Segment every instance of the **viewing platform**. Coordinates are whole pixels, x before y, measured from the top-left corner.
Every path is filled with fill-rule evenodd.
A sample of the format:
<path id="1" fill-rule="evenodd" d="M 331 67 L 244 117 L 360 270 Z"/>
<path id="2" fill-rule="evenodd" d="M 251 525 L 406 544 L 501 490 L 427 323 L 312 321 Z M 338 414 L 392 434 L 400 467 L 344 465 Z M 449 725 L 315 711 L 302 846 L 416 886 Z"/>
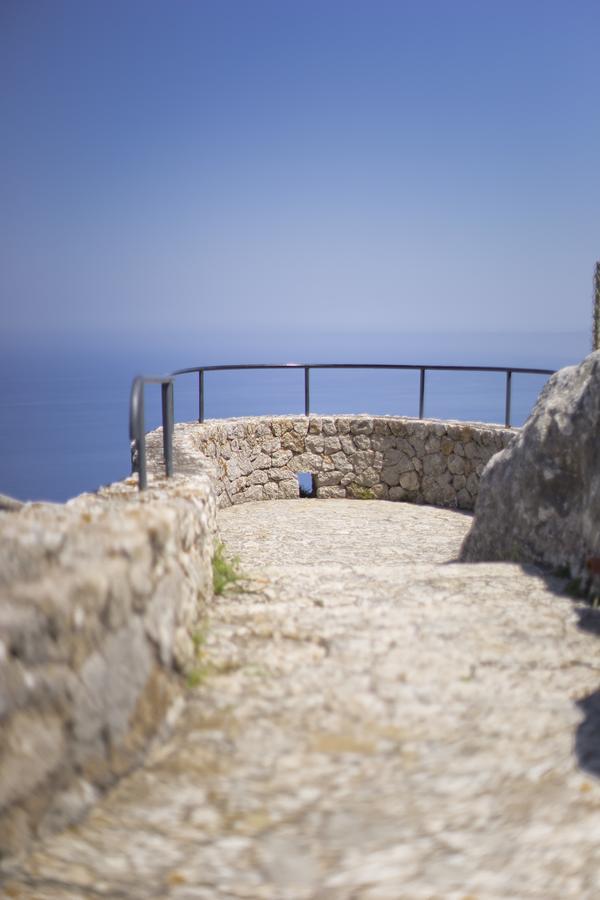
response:
<path id="1" fill-rule="evenodd" d="M 592 354 L 579 365 L 554 374 L 523 429 L 481 423 L 376 415 L 291 415 L 174 423 L 172 377 L 136 380 L 131 398 L 133 476 L 61 505 L 11 503 L 0 514 L 1 653 L 3 746 L 0 755 L 0 884 L 3 895 L 29 900 L 120 898 L 124 900 L 401 900 L 596 897 L 600 874 L 596 853 L 600 832 L 600 663 L 600 547 L 597 524 L 600 354 Z M 164 428 L 144 433 L 144 383 L 161 385 Z"/>
<path id="2" fill-rule="evenodd" d="M 196 634 L 197 654 L 185 707 L 170 739 L 152 750 L 145 764 L 101 799 L 82 823 L 46 840 L 25 860 L 5 872 L 4 896 L 41 900 L 96 898 L 195 900 L 398 900 L 402 898 L 592 898 L 597 894 L 600 803 L 598 725 L 598 615 L 561 593 L 565 581 L 510 563 L 453 564 L 471 521 L 470 513 L 403 503 L 314 499 L 240 504 L 219 511 L 218 526 L 229 560 L 238 555 L 241 579 L 203 608 Z"/>

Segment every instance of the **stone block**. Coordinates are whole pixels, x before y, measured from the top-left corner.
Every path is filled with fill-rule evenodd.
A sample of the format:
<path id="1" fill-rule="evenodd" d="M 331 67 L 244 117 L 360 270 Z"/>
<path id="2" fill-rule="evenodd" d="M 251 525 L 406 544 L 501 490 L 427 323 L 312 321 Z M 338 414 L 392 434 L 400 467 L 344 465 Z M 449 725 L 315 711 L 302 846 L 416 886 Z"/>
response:
<path id="1" fill-rule="evenodd" d="M 342 472 L 347 472 L 351 471 L 353 467 L 350 461 L 342 451 L 334 454 L 331 456 L 332 462 L 336 469 Z"/>
<path id="2" fill-rule="evenodd" d="M 300 417 L 302 418 L 295 419 L 292 426 L 295 433 L 305 436 L 309 431 L 309 420 L 305 417 Z"/>
<path id="3" fill-rule="evenodd" d="M 265 470 L 260 469 L 253 472 L 248 476 L 247 481 L 247 485 L 260 484 L 265 485 L 269 479 L 269 476 Z"/>
<path id="4" fill-rule="evenodd" d="M 0 810 L 22 799 L 41 786 L 59 767 L 65 753 L 65 736 L 62 723 L 58 716 L 32 709 L 28 711 L 18 711 L 7 722 L 3 723 L 0 753 Z"/>
<path id="5" fill-rule="evenodd" d="M 457 493 L 457 504 L 460 509 L 472 509 L 474 505 L 474 500 L 466 489 L 462 487 Z"/>
<path id="6" fill-rule="evenodd" d="M 340 499 L 346 497 L 346 489 L 340 486 L 324 486 L 317 489 L 317 497 L 320 499 L 328 499 L 335 498 Z"/>
<path id="7" fill-rule="evenodd" d="M 423 460 L 423 471 L 426 476 L 439 475 L 446 470 L 446 458 L 439 452 L 437 453 L 431 453 L 425 456 Z"/>
<path id="8" fill-rule="evenodd" d="M 442 436 L 440 444 L 440 449 L 443 455 L 448 457 L 455 452 L 455 442 L 447 436 Z"/>
<path id="9" fill-rule="evenodd" d="M 323 450 L 324 454 L 329 455 L 341 450 L 341 446 L 340 437 L 333 435 L 335 436 L 328 436 L 324 437 L 323 442 Z"/>
<path id="10" fill-rule="evenodd" d="M 371 450 L 359 450 L 354 453 L 350 459 L 350 462 L 355 472 L 359 472 L 373 465 L 375 461 L 375 451 Z"/>
<path id="11" fill-rule="evenodd" d="M 279 482 L 279 497 L 282 499 L 294 499 L 299 497 L 299 485 L 296 478 L 292 481 L 287 480 Z"/>
<path id="12" fill-rule="evenodd" d="M 383 457 L 385 466 L 393 466 L 398 468 L 398 471 L 402 473 L 412 471 L 414 467 L 413 464 L 412 456 L 407 455 L 402 449 L 393 448 L 385 451 Z"/>
<path id="13" fill-rule="evenodd" d="M 249 502 L 262 500 L 264 497 L 264 489 L 262 485 L 252 485 L 240 492 L 237 498 L 237 502 Z"/>
<path id="14" fill-rule="evenodd" d="M 272 458 L 268 455 L 264 453 L 260 452 L 255 455 L 252 461 L 252 465 L 253 469 L 269 469 L 272 465 Z"/>
<path id="15" fill-rule="evenodd" d="M 355 452 L 355 446 L 352 438 L 348 435 L 340 436 L 340 447 L 342 452 L 347 456 L 349 456 Z"/>
<path id="16" fill-rule="evenodd" d="M 281 449 L 290 450 L 294 453 L 302 453 L 305 449 L 305 437 L 293 430 L 284 434 L 281 439 Z"/>
<path id="17" fill-rule="evenodd" d="M 322 487 L 340 484 L 342 477 L 342 473 L 335 470 L 321 473 L 316 476 L 317 486 L 322 486 Z"/>
<path id="18" fill-rule="evenodd" d="M 350 434 L 350 423 L 348 419 L 344 417 L 340 417 L 335 419 L 336 428 L 336 432 L 339 436 L 346 435 Z"/>
<path id="19" fill-rule="evenodd" d="M 269 482 L 263 486 L 263 498 L 266 500 L 270 500 L 279 499 L 280 495 L 280 490 L 279 485 L 284 482 L 277 483 L 273 482 Z"/>
<path id="20" fill-rule="evenodd" d="M 398 419 L 391 419 L 388 423 L 388 427 L 390 431 L 393 435 L 398 436 L 405 437 L 408 433 L 409 427 L 408 423 Z"/>
<path id="21" fill-rule="evenodd" d="M 324 450 L 324 439 L 322 435 L 308 435 L 305 441 L 306 451 L 319 454 L 323 454 Z"/>
<path id="22" fill-rule="evenodd" d="M 275 468 L 268 471 L 268 477 L 270 481 L 275 482 L 286 480 L 290 480 L 295 478 L 295 472 L 288 466 L 282 466 L 284 467 Z M 297 471 L 303 471 L 299 466 Z"/>
<path id="23" fill-rule="evenodd" d="M 354 435 L 363 434 L 371 435 L 373 431 L 373 420 L 367 416 L 363 418 L 356 418 L 351 420 L 350 425 L 350 433 Z"/>
<path id="24" fill-rule="evenodd" d="M 470 494 L 474 497 L 479 493 L 480 479 L 473 472 L 467 477 L 466 487 Z"/>
<path id="25" fill-rule="evenodd" d="M 360 486 L 371 487 L 381 483 L 381 476 L 380 472 L 371 467 L 366 467 L 356 474 L 356 481 Z"/>
<path id="26" fill-rule="evenodd" d="M 378 417 L 374 419 L 374 425 L 373 434 L 379 436 L 386 436 L 390 435 L 390 429 L 389 420 L 384 418 Z"/>
<path id="27" fill-rule="evenodd" d="M 457 475 L 462 475 L 465 471 L 465 467 L 463 459 L 459 455 L 453 454 L 448 457 L 448 469 L 452 474 Z"/>
<path id="28" fill-rule="evenodd" d="M 390 487 L 394 487 L 398 485 L 401 472 L 400 466 L 384 466 L 381 473 L 381 478 L 382 482 Z"/>
<path id="29" fill-rule="evenodd" d="M 399 480 L 400 486 L 407 491 L 416 491 L 419 486 L 419 479 L 417 475 L 414 471 L 412 471 L 401 474 Z"/>
<path id="30" fill-rule="evenodd" d="M 363 434 L 356 434 L 353 439 L 354 447 L 359 450 L 371 450 L 371 439 L 369 435 Z"/>
<path id="31" fill-rule="evenodd" d="M 413 434 L 408 439 L 416 457 L 422 460 L 426 453 L 425 444 L 425 440 L 423 436 L 419 434 Z"/>
<path id="32" fill-rule="evenodd" d="M 441 441 L 440 436 L 434 433 L 430 433 L 425 440 L 425 452 L 428 454 L 435 454 L 437 455 L 440 451 L 441 445 Z"/>
<path id="33" fill-rule="evenodd" d="M 309 472 L 314 473 L 320 471 L 323 467 L 323 457 L 317 454 L 306 452 L 295 457 L 293 461 L 294 469 L 299 472 Z M 333 457 L 333 461 L 336 462 L 335 457 Z"/>
<path id="34" fill-rule="evenodd" d="M 284 466 L 291 460 L 293 455 L 290 450 L 279 450 L 273 453 L 272 459 L 272 463 L 273 467 L 280 467 Z"/>
<path id="35" fill-rule="evenodd" d="M 389 497 L 389 490 L 388 486 L 380 483 L 377 483 L 372 486 L 373 493 L 376 499 L 387 500 Z"/>

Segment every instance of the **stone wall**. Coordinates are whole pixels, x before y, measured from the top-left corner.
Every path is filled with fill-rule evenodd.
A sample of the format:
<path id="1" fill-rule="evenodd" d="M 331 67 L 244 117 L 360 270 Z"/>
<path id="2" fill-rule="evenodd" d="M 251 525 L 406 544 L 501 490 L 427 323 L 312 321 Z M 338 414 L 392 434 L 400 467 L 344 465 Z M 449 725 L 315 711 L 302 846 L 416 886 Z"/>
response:
<path id="1" fill-rule="evenodd" d="M 501 426 L 392 417 L 350 416 L 249 418 L 178 424 L 175 429 L 174 445 L 175 471 L 192 473 L 204 470 L 213 476 L 220 506 L 248 501 L 298 497 L 297 472 L 313 473 L 317 498 L 371 498 L 407 501 L 472 510 L 478 493 L 481 473 L 491 456 L 509 445 L 516 432 Z M 159 429 L 148 436 L 150 466 L 156 473 L 162 470 L 162 433 Z"/>
<path id="2" fill-rule="evenodd" d="M 153 738 L 171 718 L 181 701 L 181 675 L 194 658 L 193 632 L 204 601 L 211 596 L 211 560 L 214 544 L 217 505 L 299 496 L 297 472 L 313 473 L 317 497 L 368 497 L 471 508 L 478 492 L 480 475 L 489 458 L 512 440 L 513 432 L 496 426 L 370 416 L 244 418 L 175 426 L 175 479 L 162 478 L 162 435 L 159 429 L 148 436 L 150 490 L 139 494 L 135 478 L 63 504 L 0 505 L 0 857 L 25 849 L 31 839 L 73 823 L 104 789 L 139 761 Z"/>
<path id="3" fill-rule="evenodd" d="M 0 857 L 25 849 L 31 838 L 61 828 L 78 818 L 102 790 L 139 761 L 151 739 L 181 704 L 181 676 L 194 655 L 192 634 L 203 601 L 212 595 L 211 569 L 216 507 L 213 483 L 203 473 L 188 479 L 176 478 L 139 495 L 134 478 L 94 495 L 84 495 L 64 505 L 26 504 L 20 510 L 0 512 L 0 823 Z"/>

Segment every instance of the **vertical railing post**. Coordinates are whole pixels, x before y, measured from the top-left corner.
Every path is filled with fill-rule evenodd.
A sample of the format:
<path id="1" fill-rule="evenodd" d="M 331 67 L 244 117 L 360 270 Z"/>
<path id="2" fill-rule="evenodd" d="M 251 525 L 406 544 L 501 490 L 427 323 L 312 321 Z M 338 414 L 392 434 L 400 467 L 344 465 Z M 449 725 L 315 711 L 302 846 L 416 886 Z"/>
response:
<path id="1" fill-rule="evenodd" d="M 204 370 L 200 369 L 198 373 L 199 377 L 199 423 L 204 423 Z"/>
<path id="2" fill-rule="evenodd" d="M 145 441 L 145 421 L 144 398 L 145 391 L 142 383 L 139 398 L 139 402 L 136 420 L 136 439 L 138 455 L 137 467 L 138 469 L 138 487 L 140 491 L 147 488 L 146 452 Z"/>
<path id="3" fill-rule="evenodd" d="M 424 415 L 425 386 L 425 368 L 421 367 L 420 372 L 419 395 L 419 419 L 423 419 Z"/>
<path id="4" fill-rule="evenodd" d="M 308 416 L 310 412 L 310 389 L 309 370 L 309 366 L 304 366 L 304 383 L 305 415 Z"/>
<path id="5" fill-rule="evenodd" d="M 161 384 L 162 405 L 163 443 L 163 449 L 165 464 L 165 469 L 167 478 L 173 476 L 173 440 L 174 418 L 173 381 Z"/>
<path id="6" fill-rule="evenodd" d="M 511 427 L 511 399 L 512 377 L 512 370 L 507 369 L 506 374 L 506 382 L 505 405 L 505 427 Z"/>

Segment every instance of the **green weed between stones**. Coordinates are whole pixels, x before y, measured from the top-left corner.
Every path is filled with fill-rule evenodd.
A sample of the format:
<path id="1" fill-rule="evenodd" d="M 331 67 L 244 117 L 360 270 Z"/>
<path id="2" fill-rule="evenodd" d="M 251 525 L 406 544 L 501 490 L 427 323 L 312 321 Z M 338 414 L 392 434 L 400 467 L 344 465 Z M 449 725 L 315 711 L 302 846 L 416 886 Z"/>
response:
<path id="1" fill-rule="evenodd" d="M 365 487 L 354 483 L 350 486 L 350 490 L 354 499 L 367 500 L 372 500 L 376 499 L 374 492 L 371 488 Z"/>
<path id="2" fill-rule="evenodd" d="M 194 662 L 188 670 L 186 674 L 187 687 L 194 688 L 201 684 L 212 672 L 212 667 L 210 663 L 204 659 L 204 649 L 207 637 L 208 629 L 207 623 L 203 622 L 191 635 L 192 642 L 194 646 Z"/>
<path id="3" fill-rule="evenodd" d="M 223 543 L 218 543 L 213 556 L 212 564 L 213 580 L 213 590 L 216 595 L 221 595 L 230 587 L 241 581 L 243 577 L 239 570 L 239 558 L 235 557 L 229 560 L 225 554 L 225 549 Z"/>
<path id="4" fill-rule="evenodd" d="M 223 543 L 218 543 L 212 559 L 213 590 L 215 595 L 223 595 L 229 587 L 237 586 L 239 590 L 247 591 L 247 586 L 243 587 L 241 583 L 245 581 L 244 575 L 239 571 L 239 557 L 233 557 L 228 560 Z M 186 674 L 186 680 L 189 688 L 194 688 L 199 686 L 211 675 L 220 670 L 206 658 L 205 649 L 208 631 L 207 621 L 203 621 L 190 636 L 194 647 L 194 659 Z"/>

